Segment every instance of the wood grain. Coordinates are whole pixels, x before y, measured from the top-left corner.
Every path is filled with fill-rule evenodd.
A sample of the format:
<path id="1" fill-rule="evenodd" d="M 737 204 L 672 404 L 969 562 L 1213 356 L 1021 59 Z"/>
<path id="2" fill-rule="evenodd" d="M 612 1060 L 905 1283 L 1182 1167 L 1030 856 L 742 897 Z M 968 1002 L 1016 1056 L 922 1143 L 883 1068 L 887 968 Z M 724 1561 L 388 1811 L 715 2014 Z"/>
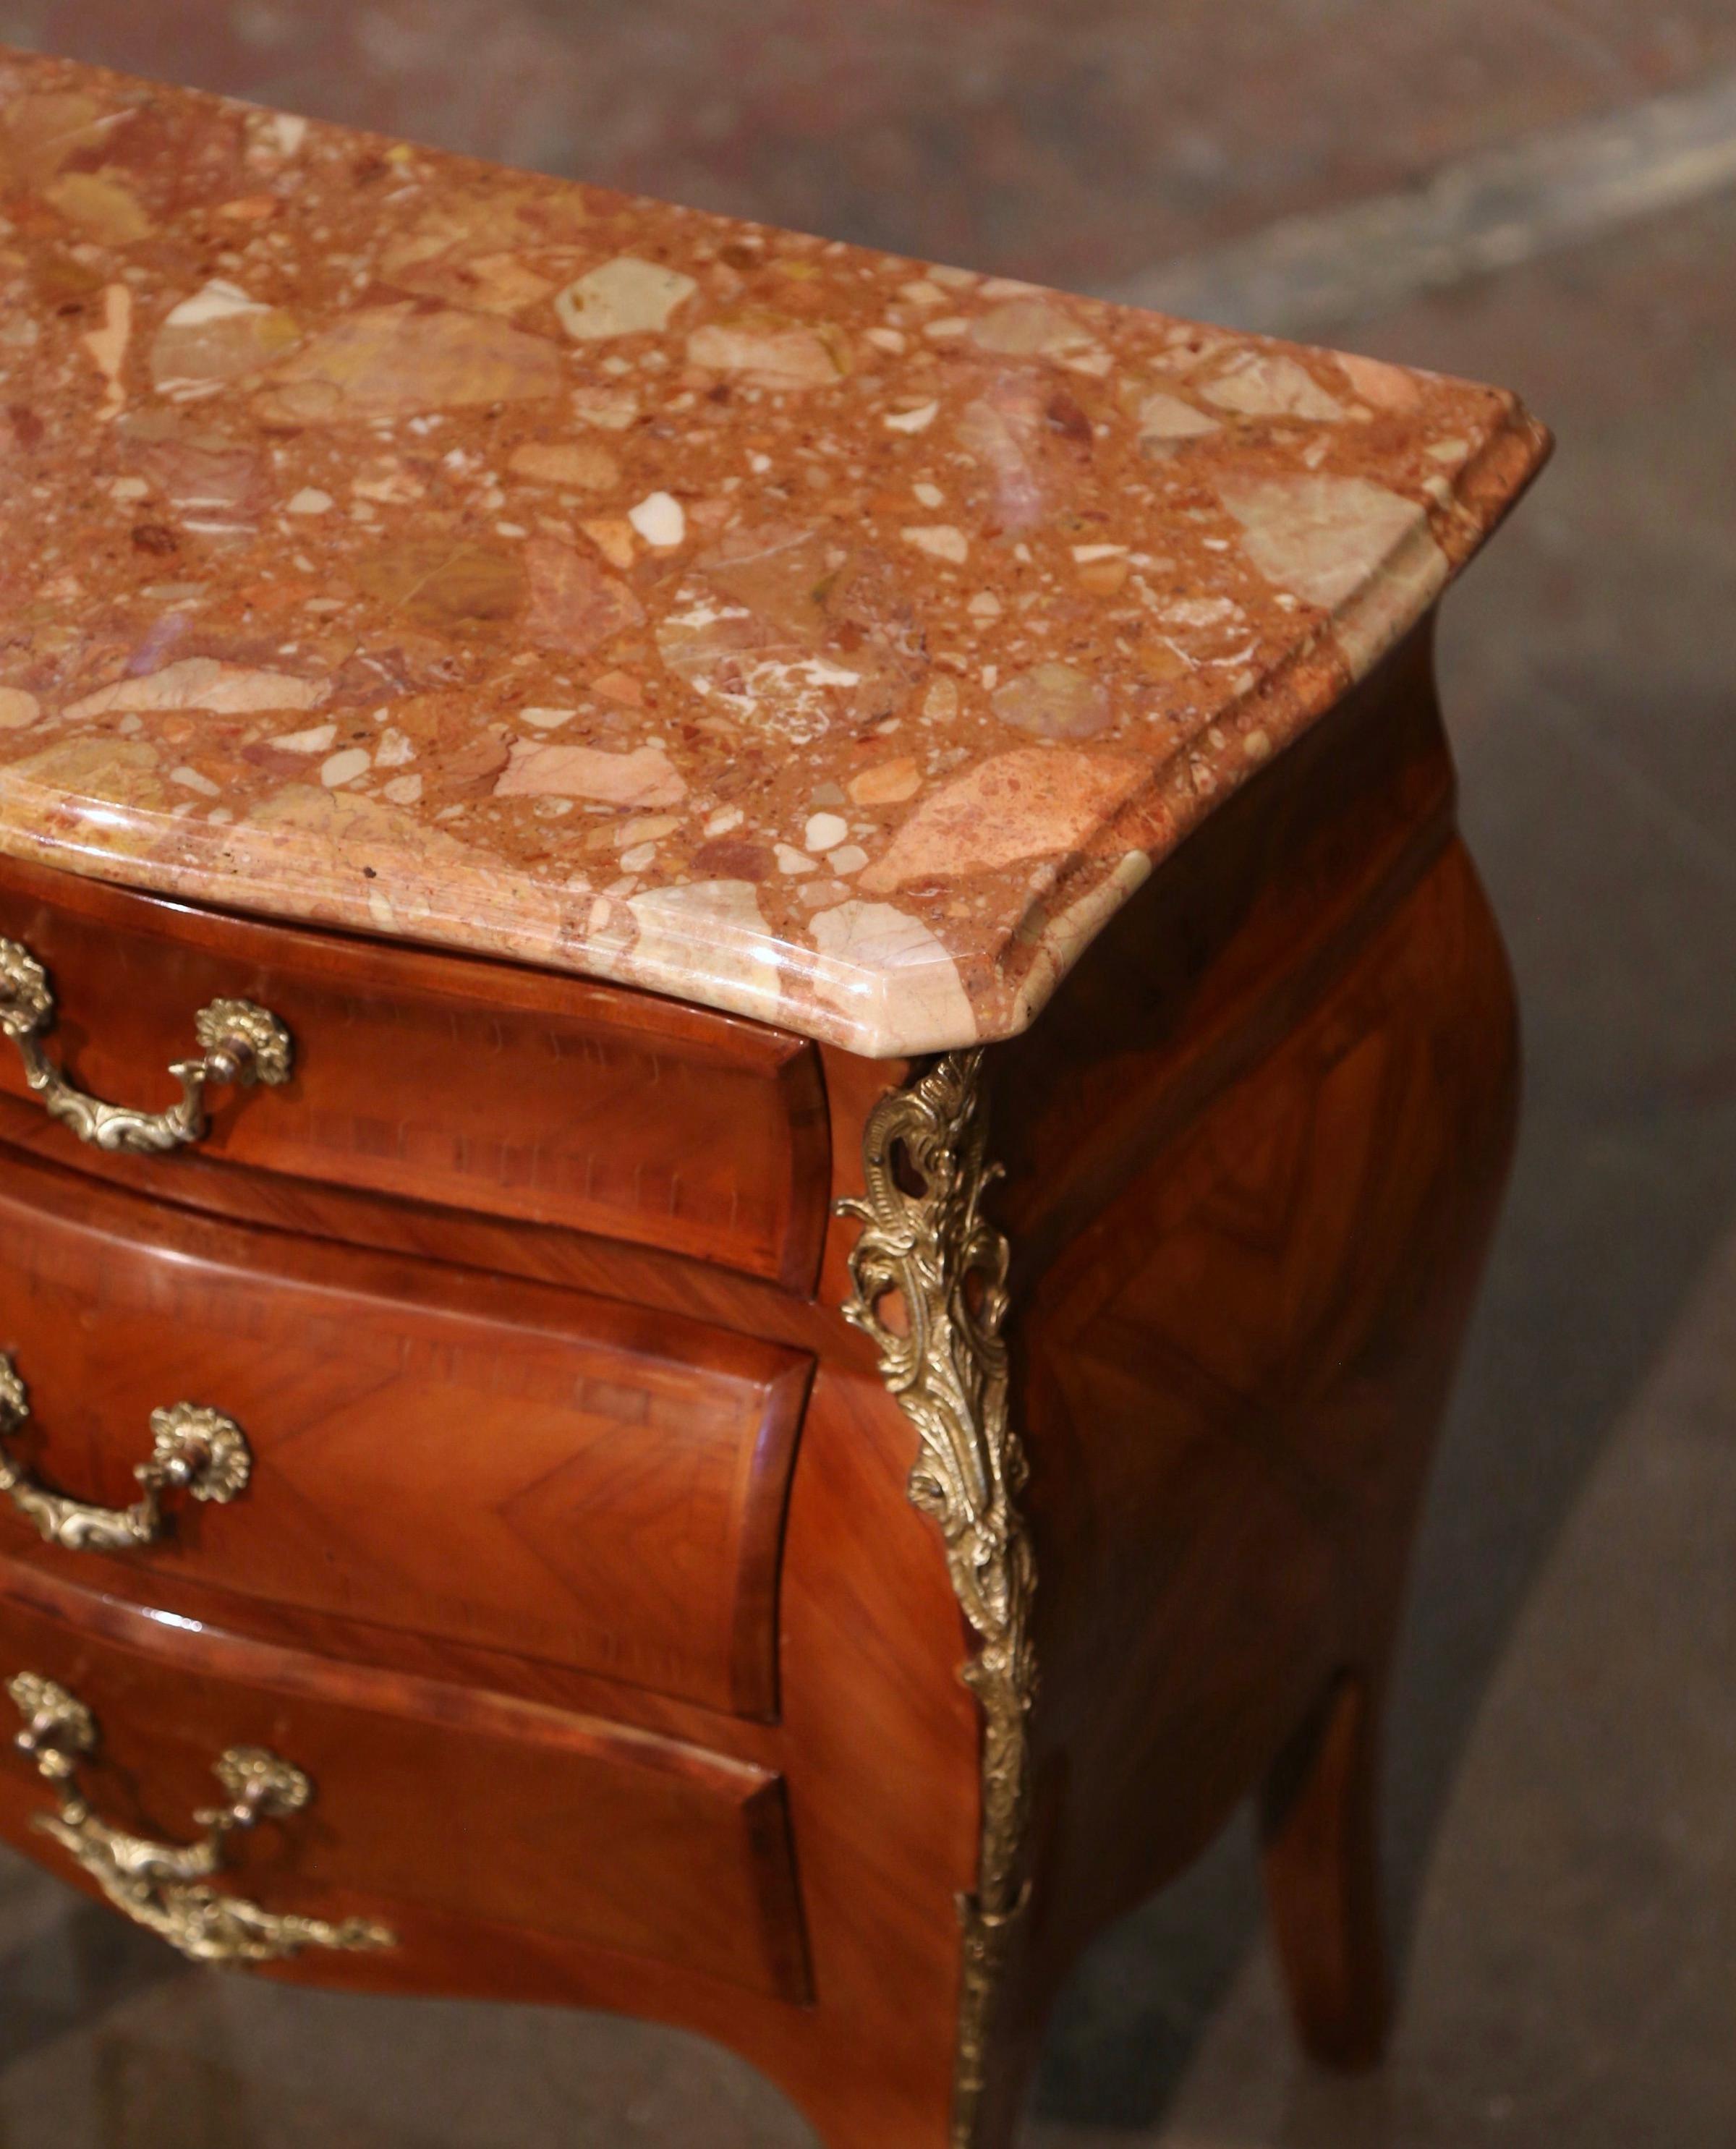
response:
<path id="1" fill-rule="evenodd" d="M 163 1842 L 193 1839 L 194 1810 L 214 1802 L 210 1763 L 229 1744 L 264 1745 L 309 1772 L 317 1794 L 308 1813 L 242 1840 L 223 1885 L 277 1910 L 380 1919 L 400 1935 L 390 1968 L 393 1982 L 417 1983 L 432 1966 L 418 1939 L 418 1913 L 435 1912 L 445 1931 L 470 1920 L 521 1929 L 542 1938 L 642 1955 L 798 2002 L 809 1990 L 782 1784 L 767 1771 L 603 1724 L 544 1714 L 505 1737 L 483 1724 L 277 1690 L 266 1678 L 239 1685 L 206 1672 L 193 1679 L 168 1650 L 130 1651 L 40 1617 L 12 1596 L 0 1603 L 0 1681 L 27 1668 L 70 1688 L 97 1715 L 102 1749 L 80 1774 L 81 1787 L 103 1819 Z M 50 1800 L 29 1769 L 18 1764 L 0 1769 L 0 1826 L 18 1835 Z"/>
<path id="2" fill-rule="evenodd" d="M 1381 2049 L 1390 2009 L 1379 1940 L 1376 1773 L 1379 1714 L 1426 1469 L 1510 1154 L 1517 1076 L 1511 984 L 1486 903 L 1462 847 L 1439 827 L 1447 767 L 1425 681 L 1406 693 L 1415 782 L 1370 779 L 1406 727 L 1371 742 L 1353 709 L 1314 771 L 1281 772 L 1223 816 L 1226 852 L 1256 851 L 1266 877 L 1240 876 L 1229 929 L 1209 895 L 1226 862 L 1200 855 L 1195 889 L 1157 890 L 1145 923 L 1165 992 L 1130 989 L 1131 944 L 1108 949 L 1102 977 L 1079 976 L 1072 1025 L 997 1067 L 1009 1217 L 1025 1216 L 1013 1320 L 1019 1417 L 1033 1454 L 1042 1689 L 1034 1727 L 1040 1836 L 1029 1952 L 1009 2026 L 993 2149 L 1007 2141 L 1043 2008 L 1086 1941 L 1197 1856 L 1251 1788 L 1266 1784 L 1267 1882 L 1301 2028 L 1320 2057 L 1366 2065 Z M 1317 905 L 1296 901 L 1323 856 L 1332 861 Z M 1099 1085 L 1131 1101 L 1100 1111 L 1090 1100 Z M 1362 1696 L 1361 1718 L 1335 1715 L 1346 1691 Z M 1173 949 L 1192 902 L 1200 929 Z"/>
<path id="3" fill-rule="evenodd" d="M 180 1505 L 165 1543 L 113 1558 L 48 1546 L 0 1499 L 0 1541 L 18 1558 L 102 1570 L 103 1587 L 279 1636 L 281 1611 L 367 1627 L 350 1653 L 392 1658 L 392 1632 L 593 1672 L 750 1715 L 776 1713 L 776 1600 L 783 1518 L 810 1362 L 792 1351 L 667 1314 L 188 1218 L 53 1168 L 13 1161 L 0 1177 L 0 1341 L 32 1392 L 31 1425 L 13 1445 L 43 1479 L 83 1500 L 124 1504 L 155 1408 L 185 1400 L 220 1409 L 242 1425 L 255 1460 L 248 1490 L 229 1506 Z"/>
<path id="4" fill-rule="evenodd" d="M 164 1070 L 194 1052 L 194 1013 L 214 998 L 248 998 L 279 1014 L 295 1038 L 295 1079 L 282 1090 L 218 1092 L 204 1153 L 279 1174 L 631 1240 L 737 1267 L 798 1290 L 812 1284 L 828 1159 L 817 1048 L 761 1026 L 588 981 L 243 920 L 0 858 L 0 934 L 23 942 L 49 969 L 60 1014 L 51 1049 L 83 1087 L 109 1100 L 158 1107 L 176 1094 Z M 54 1129 L 48 1152 L 76 1166 L 127 1178 L 134 1160 L 101 1158 Z M 0 1090 L 27 1095 L 14 1054 L 0 1051 Z"/>

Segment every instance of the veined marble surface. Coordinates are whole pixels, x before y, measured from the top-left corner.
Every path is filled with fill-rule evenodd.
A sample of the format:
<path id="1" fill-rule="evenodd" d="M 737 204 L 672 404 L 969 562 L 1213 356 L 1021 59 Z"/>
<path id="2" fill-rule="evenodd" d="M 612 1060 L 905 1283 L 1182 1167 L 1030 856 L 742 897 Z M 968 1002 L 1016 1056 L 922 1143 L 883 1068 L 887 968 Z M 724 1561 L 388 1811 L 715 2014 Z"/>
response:
<path id="1" fill-rule="evenodd" d="M 1536 472 L 1548 440 L 1509 395 L 1381 364 L 1229 333 L 531 175 L 48 59 L 0 53 L 0 850 L 143 889 L 611 978 L 884 1056 L 1007 1036 L 1028 1024 L 1103 923 L 1201 816 L 1336 701 L 1425 611 Z"/>

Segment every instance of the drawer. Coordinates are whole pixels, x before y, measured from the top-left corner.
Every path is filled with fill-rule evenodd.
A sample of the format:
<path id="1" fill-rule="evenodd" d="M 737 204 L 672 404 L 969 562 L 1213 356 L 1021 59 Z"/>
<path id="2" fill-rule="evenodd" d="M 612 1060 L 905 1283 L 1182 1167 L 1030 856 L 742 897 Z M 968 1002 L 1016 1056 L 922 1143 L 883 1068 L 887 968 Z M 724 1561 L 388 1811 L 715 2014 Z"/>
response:
<path id="1" fill-rule="evenodd" d="M 251 1458 L 245 1486 L 224 1501 L 169 1488 L 160 1538 L 135 1548 L 68 1548 L 83 1524 L 45 1540 L 13 1497 L 0 1497 L 0 1549 L 225 1628 L 557 1699 L 552 1673 L 599 1674 L 749 1717 L 776 1713 L 777 1584 L 784 1509 L 812 1362 L 800 1352 L 677 1316 L 560 1290 L 208 1220 L 0 1150 L 0 1343 L 28 1391 L 28 1412 L 6 1445 L 34 1482 L 78 1502 L 118 1509 L 141 1492 L 134 1472 L 153 1452 L 153 1413 L 188 1406 L 233 1420 Z"/>
<path id="2" fill-rule="evenodd" d="M 332 1674 L 274 1650 L 243 1647 L 227 1653 L 239 1677 L 159 1647 L 131 1648 L 81 1628 L 68 1611 L 78 1593 L 51 1591 L 53 1618 L 13 1593 L 8 1562 L 0 1559 L 0 1833 L 66 1879 L 81 1877 L 73 1847 L 47 1837 L 38 1822 L 54 1810 L 54 1792 L 11 1743 L 22 1716 L 6 1688 L 21 1672 L 50 1680 L 90 1710 L 97 1735 L 92 1750 L 78 1756 L 75 1784 L 99 1822 L 170 1846 L 199 1838 L 199 1812 L 224 1803 L 213 1765 L 229 1749 L 260 1749 L 305 1773 L 311 1794 L 304 1806 L 229 1835 L 212 1886 L 266 1913 L 384 1928 L 347 1935 L 374 1945 L 334 1953 L 314 1940 L 301 1959 L 311 1969 L 365 1960 L 369 1981 L 415 1990 L 463 1985 L 465 1957 L 506 1930 L 560 1945 L 605 1948 L 795 2001 L 808 1996 L 805 1952 L 784 1787 L 777 1774 L 683 1743 L 540 1710 L 445 1693 L 356 1675 L 354 1693 L 321 1690 Z"/>
<path id="3" fill-rule="evenodd" d="M 57 1017 L 44 1048 L 84 1091 L 108 1101 L 159 1111 L 176 1100 L 169 1065 L 198 1055 L 194 1016 L 218 999 L 246 999 L 277 1014 L 294 1039 L 293 1074 L 284 1085 L 211 1090 L 210 1124 L 199 1152 L 279 1174 L 632 1241 L 717 1262 L 803 1291 L 812 1289 L 825 1220 L 830 1152 L 818 1056 L 813 1045 L 751 1023 L 644 994 L 478 959 L 430 954 L 208 913 L 10 860 L 0 860 L 0 936 L 27 947 L 48 973 Z M 0 1090 L 28 1095 L 16 1047 L 0 1037 Z M 70 1161 L 97 1162 L 67 1135 L 61 1151 Z"/>

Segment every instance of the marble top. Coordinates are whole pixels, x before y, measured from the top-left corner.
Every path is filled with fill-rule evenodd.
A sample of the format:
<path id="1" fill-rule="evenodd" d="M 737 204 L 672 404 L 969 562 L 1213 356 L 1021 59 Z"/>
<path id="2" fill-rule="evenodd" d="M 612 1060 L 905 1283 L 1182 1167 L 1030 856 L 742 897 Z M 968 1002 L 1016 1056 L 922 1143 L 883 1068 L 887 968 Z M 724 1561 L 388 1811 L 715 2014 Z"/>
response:
<path id="1" fill-rule="evenodd" d="M 496 954 L 642 986 L 883 1056 L 1007 1036 L 1029 1023 L 1096 931 L 1198 819 L 1331 705 L 1423 613 L 1539 466 L 1547 436 L 1506 393 L 563 183 L 56 61 L 0 52 L 0 850 L 125 884 L 248 911 Z"/>

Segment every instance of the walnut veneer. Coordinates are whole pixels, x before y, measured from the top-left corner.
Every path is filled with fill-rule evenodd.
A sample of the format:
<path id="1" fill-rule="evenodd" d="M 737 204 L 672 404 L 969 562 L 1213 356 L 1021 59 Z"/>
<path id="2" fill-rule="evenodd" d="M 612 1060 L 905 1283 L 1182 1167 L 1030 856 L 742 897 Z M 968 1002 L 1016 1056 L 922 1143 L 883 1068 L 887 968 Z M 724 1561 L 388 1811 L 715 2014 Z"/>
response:
<path id="1" fill-rule="evenodd" d="M 1036 1574 L 1015 1868 L 968 2095 L 955 2109 L 964 1950 L 959 1905 L 980 1887 L 984 1733 L 943 1533 L 907 1488 L 917 1437 L 866 1336 L 844 1321 L 867 1127 L 882 1100 L 923 1074 L 620 988 L 222 915 L 15 863 L 0 864 L 0 934 L 28 943 L 52 974 L 61 1018 L 48 1044 L 88 1090 L 163 1104 L 197 1006 L 225 994 L 269 1006 L 295 1036 L 289 1085 L 218 1091 L 209 1139 L 173 1157 L 98 1155 L 43 1115 L 9 1045 L 0 1057 L 0 1341 L 29 1391 L 11 1452 L 43 1482 L 85 1501 L 124 1504 L 157 1408 L 183 1401 L 227 1412 L 251 1444 L 251 1479 L 227 1504 L 177 1499 L 162 1543 L 122 1553 L 50 1544 L 0 1502 L 0 1671 L 46 1674 L 89 1704 L 102 1734 L 77 1779 L 106 1821 L 152 1839 L 188 1841 L 224 1747 L 265 1746 L 309 1772 L 312 1804 L 237 1837 L 215 1885 L 277 1910 L 376 1921 L 390 1945 L 304 1951 L 269 1974 L 391 1992 L 482 1994 L 619 2008 L 730 2042 L 782 2083 L 834 2149 L 1005 2149 L 1049 1999 L 1085 1941 L 1193 1858 L 1245 1795 L 1260 1797 L 1271 1910 L 1303 2036 L 1322 2057 L 1358 2063 L 1379 2051 L 1387 2007 L 1376 1915 L 1375 1771 L 1382 1695 L 1426 1462 L 1506 1167 L 1516 1095 L 1513 1002 L 1500 945 L 1454 823 L 1423 631 L 1203 826 L 1108 927 L 1030 1032 L 987 1049 L 978 1079 L 1002 1180 L 985 1200 L 1009 1247 L 1009 1419 L 1029 1467 L 1014 1492 Z M 33 1824 L 50 1798 L 25 1759 L 0 1771 L 0 1829 L 88 1886 Z"/>

